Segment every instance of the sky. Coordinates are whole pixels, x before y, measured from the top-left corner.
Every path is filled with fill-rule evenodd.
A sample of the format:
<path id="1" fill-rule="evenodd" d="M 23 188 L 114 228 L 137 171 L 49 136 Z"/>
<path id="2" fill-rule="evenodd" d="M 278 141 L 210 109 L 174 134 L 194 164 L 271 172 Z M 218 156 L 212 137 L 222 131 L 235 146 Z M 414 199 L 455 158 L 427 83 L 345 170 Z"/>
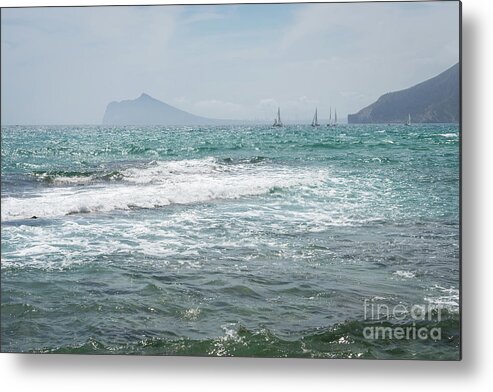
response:
<path id="1" fill-rule="evenodd" d="M 397 3 L 358 3 L 225 5 L 22 8 L 3 8 L 1 14 L 1 124 L 100 124 L 108 102 L 136 98 L 144 92 L 175 107 L 206 117 L 258 121 L 271 121 L 280 105 L 284 121 L 310 121 L 317 106 L 320 120 L 328 117 L 329 108 L 337 109 L 340 120 L 370 104 L 384 93 L 409 87 L 436 75 L 459 61 L 459 5 L 454 1 Z"/>

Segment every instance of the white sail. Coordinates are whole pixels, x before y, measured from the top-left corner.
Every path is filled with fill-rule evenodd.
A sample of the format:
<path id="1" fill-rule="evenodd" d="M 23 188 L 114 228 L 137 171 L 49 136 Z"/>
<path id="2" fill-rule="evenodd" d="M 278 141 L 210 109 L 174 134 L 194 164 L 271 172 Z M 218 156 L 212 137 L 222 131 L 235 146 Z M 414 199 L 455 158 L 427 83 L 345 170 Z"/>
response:
<path id="1" fill-rule="evenodd" d="M 337 112 L 335 108 L 334 113 L 334 119 L 332 119 L 332 109 L 330 106 L 329 116 L 329 120 L 327 126 L 329 127 L 336 126 L 337 122 Z"/>
<path id="2" fill-rule="evenodd" d="M 409 112 L 408 117 L 408 121 L 407 119 L 406 125 L 411 125 L 411 116 Z"/>
<path id="3" fill-rule="evenodd" d="M 277 116 L 278 117 L 274 119 L 274 123 L 273 126 L 277 127 L 281 127 L 283 126 L 280 116 L 280 108 L 278 108 Z"/>
<path id="4" fill-rule="evenodd" d="M 315 127 L 315 126 L 319 126 L 317 113 L 317 109 L 316 107 L 315 113 L 313 118 L 312 123 L 311 125 Z"/>

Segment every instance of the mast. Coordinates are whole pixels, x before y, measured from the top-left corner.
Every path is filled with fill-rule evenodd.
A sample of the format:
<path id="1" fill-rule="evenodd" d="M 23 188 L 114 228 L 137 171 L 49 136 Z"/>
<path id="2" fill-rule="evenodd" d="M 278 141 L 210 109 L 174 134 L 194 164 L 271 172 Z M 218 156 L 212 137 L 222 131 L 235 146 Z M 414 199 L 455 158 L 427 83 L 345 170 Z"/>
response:
<path id="1" fill-rule="evenodd" d="M 328 126 L 331 126 L 332 124 L 332 111 L 330 106 L 329 111 L 329 119 Z"/>
<path id="2" fill-rule="evenodd" d="M 311 126 L 312 124 L 312 126 L 316 126 L 320 125 L 318 123 L 317 108 L 316 107 L 315 113 L 313 118 Z"/>
<path id="3" fill-rule="evenodd" d="M 277 118 L 274 119 L 274 123 L 273 126 L 276 127 L 281 127 L 283 126 L 281 121 L 280 114 L 280 109 L 278 106 Z"/>
<path id="4" fill-rule="evenodd" d="M 334 125 L 338 124 L 337 123 L 337 112 L 335 108 L 335 114 Z"/>

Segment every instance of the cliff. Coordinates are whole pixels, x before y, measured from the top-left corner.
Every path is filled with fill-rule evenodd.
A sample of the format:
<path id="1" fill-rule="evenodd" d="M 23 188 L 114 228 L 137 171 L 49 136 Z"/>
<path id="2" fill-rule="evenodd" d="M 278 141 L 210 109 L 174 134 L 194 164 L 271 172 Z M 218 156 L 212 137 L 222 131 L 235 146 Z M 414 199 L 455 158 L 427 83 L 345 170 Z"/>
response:
<path id="1" fill-rule="evenodd" d="M 377 101 L 362 109 L 358 113 L 348 115 L 348 123 L 400 123 L 405 122 L 410 114 L 414 123 L 456 123 L 460 121 L 460 86 L 459 63 L 434 77 L 407 89 L 382 95 Z"/>

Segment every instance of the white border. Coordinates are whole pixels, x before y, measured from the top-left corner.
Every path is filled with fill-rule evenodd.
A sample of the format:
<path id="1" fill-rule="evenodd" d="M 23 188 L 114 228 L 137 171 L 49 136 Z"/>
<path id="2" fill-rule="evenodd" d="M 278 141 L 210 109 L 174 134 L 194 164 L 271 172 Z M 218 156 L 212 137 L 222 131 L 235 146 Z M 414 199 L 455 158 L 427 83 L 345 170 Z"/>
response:
<path id="1" fill-rule="evenodd" d="M 463 248 L 463 362 L 324 360 L 158 357 L 115 357 L 101 356 L 0 354 L 0 378 L 4 390 L 29 391 L 138 391 L 147 392 L 152 390 L 249 391 L 258 389 L 292 391 L 336 391 L 340 390 L 379 391 L 389 389 L 399 391 L 433 390 L 442 391 L 470 390 L 487 391 L 493 384 L 491 366 L 493 359 L 493 307 L 488 303 L 492 298 L 493 259 L 491 252 L 491 224 L 493 217 L 492 171 L 493 167 L 492 80 L 493 4 L 492 0 L 463 0 Z M 146 0 L 91 1 L 83 0 L 0 0 L 0 6 L 127 4 L 164 4 L 172 1 Z M 200 0 L 182 0 L 175 3 L 208 3 Z M 227 1 L 213 0 L 218 3 Z"/>

